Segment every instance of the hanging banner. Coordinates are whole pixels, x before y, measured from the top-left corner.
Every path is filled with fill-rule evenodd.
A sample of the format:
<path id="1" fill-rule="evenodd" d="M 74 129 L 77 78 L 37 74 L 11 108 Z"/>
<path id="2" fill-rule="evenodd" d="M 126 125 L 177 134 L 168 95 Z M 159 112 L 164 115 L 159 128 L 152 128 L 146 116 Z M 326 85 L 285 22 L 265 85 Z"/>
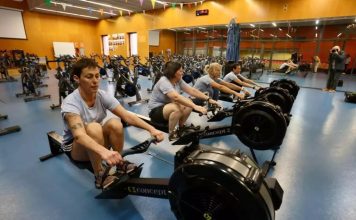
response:
<path id="1" fill-rule="evenodd" d="M 90 7 L 88 7 L 88 11 L 91 16 L 92 14 L 92 10 L 94 10 Z"/>
<path id="2" fill-rule="evenodd" d="M 51 0 L 45 0 L 45 4 L 48 6 L 52 5 L 51 4 Z"/>
<path id="3" fill-rule="evenodd" d="M 155 8 L 155 4 L 156 0 L 151 0 L 152 5 L 153 9 Z"/>

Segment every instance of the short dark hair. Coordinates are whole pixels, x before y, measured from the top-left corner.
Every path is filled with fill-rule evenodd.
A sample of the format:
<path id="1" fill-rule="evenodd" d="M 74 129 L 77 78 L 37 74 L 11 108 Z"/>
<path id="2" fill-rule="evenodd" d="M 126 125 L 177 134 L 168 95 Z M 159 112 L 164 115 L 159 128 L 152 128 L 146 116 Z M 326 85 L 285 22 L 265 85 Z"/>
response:
<path id="1" fill-rule="evenodd" d="M 181 64 L 177 62 L 170 61 L 165 64 L 164 72 L 163 72 L 165 76 L 169 79 L 175 78 L 174 77 L 175 73 L 183 66 Z"/>
<path id="2" fill-rule="evenodd" d="M 232 70 L 233 69 L 237 69 L 235 68 L 239 67 L 241 68 L 241 65 L 238 63 L 235 63 L 231 65 Z"/>
<path id="3" fill-rule="evenodd" d="M 82 58 L 74 64 L 72 68 L 72 72 L 71 74 L 72 76 L 76 75 L 76 76 L 80 77 L 81 73 L 84 68 L 95 68 L 99 67 L 97 62 L 95 60 L 88 58 Z"/>

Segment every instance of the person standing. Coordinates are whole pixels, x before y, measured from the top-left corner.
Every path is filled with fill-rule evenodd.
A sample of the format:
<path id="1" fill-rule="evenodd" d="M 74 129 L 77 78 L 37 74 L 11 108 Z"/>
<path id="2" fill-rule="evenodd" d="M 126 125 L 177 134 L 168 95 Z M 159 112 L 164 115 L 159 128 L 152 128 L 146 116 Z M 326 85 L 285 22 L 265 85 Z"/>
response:
<path id="1" fill-rule="evenodd" d="M 326 88 L 323 89 L 323 91 L 335 92 L 338 81 L 341 74 L 344 71 L 345 67 L 345 55 L 343 51 L 342 52 L 339 46 L 335 46 L 330 50 L 329 59 L 329 68 L 328 72 L 329 72 L 327 81 Z"/>
<path id="2" fill-rule="evenodd" d="M 316 55 L 313 57 L 313 67 L 314 73 L 317 73 L 318 68 L 321 62 L 319 57 Z"/>
<path id="3" fill-rule="evenodd" d="M 348 73 L 348 66 L 351 62 L 351 58 L 350 54 L 346 54 L 345 64 L 345 68 L 344 73 Z"/>

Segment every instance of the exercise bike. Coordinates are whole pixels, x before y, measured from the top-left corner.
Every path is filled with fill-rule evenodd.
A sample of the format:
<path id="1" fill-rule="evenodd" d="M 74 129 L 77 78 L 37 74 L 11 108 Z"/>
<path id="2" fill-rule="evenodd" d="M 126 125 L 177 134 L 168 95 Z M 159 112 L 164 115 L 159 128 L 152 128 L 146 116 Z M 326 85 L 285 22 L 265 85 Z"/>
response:
<path id="1" fill-rule="evenodd" d="M 117 173 L 114 174 L 117 178 L 114 182 L 103 187 L 101 193 L 95 197 L 98 199 L 121 199 L 129 195 L 135 195 L 149 197 L 169 199 L 171 208 L 177 219 L 200 219 L 233 220 L 240 219 L 263 220 L 275 220 L 275 211 L 279 209 L 282 203 L 283 194 L 283 190 L 275 178 L 266 178 L 256 163 L 246 155 L 238 151 L 228 151 L 217 149 L 204 147 L 192 143 L 191 145 L 184 147 L 175 154 L 175 169 L 170 178 L 140 178 L 143 163 L 131 172 Z M 52 132 L 48 132 L 48 137 L 52 154 L 39 158 L 42 161 L 62 153 L 60 146 L 59 136 Z M 151 138 L 136 146 L 122 152 L 123 157 L 131 154 L 144 153 L 155 139 Z M 110 167 L 106 167 L 104 174 L 109 174 Z"/>
<path id="2" fill-rule="evenodd" d="M 41 82 L 31 68 L 23 67 L 20 71 L 21 75 L 22 93 L 18 93 L 17 92 L 16 97 L 28 96 L 24 98 L 24 101 L 27 102 L 39 100 L 48 99 L 52 96 L 50 95 L 41 95 L 41 91 L 38 89 L 41 85 Z"/>
<path id="3" fill-rule="evenodd" d="M 62 71 L 62 70 L 58 65 L 57 70 L 57 72 L 55 76 L 56 79 L 58 79 L 58 88 L 59 100 L 59 104 L 55 105 L 56 104 L 53 104 L 49 107 L 53 110 L 57 108 L 61 107 L 62 101 L 63 100 L 67 97 L 66 96 L 73 92 L 75 89 L 76 85 L 73 84 L 75 83 L 71 81 L 69 72 L 72 70 L 69 67 L 66 71 Z"/>
<path id="4" fill-rule="evenodd" d="M 0 82 L 15 82 L 18 80 L 13 77 L 9 75 L 7 67 L 5 65 L 5 61 L 0 60 Z"/>

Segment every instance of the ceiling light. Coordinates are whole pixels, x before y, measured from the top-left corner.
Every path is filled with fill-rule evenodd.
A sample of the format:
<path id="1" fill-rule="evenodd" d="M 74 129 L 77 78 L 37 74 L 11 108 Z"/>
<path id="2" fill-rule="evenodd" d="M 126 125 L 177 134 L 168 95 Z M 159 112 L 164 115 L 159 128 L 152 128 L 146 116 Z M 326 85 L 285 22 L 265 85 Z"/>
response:
<path id="1" fill-rule="evenodd" d="M 250 24 L 251 27 L 255 27 L 255 25 L 254 24 Z"/>
<path id="2" fill-rule="evenodd" d="M 339 37 L 343 34 L 341 33 L 340 33 L 336 36 Z"/>
<path id="3" fill-rule="evenodd" d="M 63 14 L 72 15 L 83 17 L 94 19 L 100 19 L 97 17 L 84 15 L 72 13 L 60 11 L 53 10 L 41 8 L 39 7 L 35 7 L 35 9 L 39 10 L 52 12 L 57 13 Z"/>
<path id="4" fill-rule="evenodd" d="M 316 25 L 319 24 L 319 20 L 316 20 L 315 23 Z"/>
<path id="5" fill-rule="evenodd" d="M 281 30 L 283 29 L 279 28 L 278 27 L 279 31 L 283 31 Z"/>
<path id="6" fill-rule="evenodd" d="M 78 1 L 86 2 L 88 3 L 102 6 L 112 8 L 119 10 L 121 10 L 126 11 L 131 13 L 132 11 L 127 9 L 116 7 L 109 4 L 100 3 L 92 1 L 86 0 L 80 0 Z"/>
<path id="7" fill-rule="evenodd" d="M 317 32 L 315 35 L 315 38 L 319 37 L 318 36 Z"/>
<path id="8" fill-rule="evenodd" d="M 258 29 L 263 32 L 265 31 L 262 29 Z"/>
<path id="9" fill-rule="evenodd" d="M 88 8 L 86 7 L 82 7 L 70 4 L 60 2 L 56 1 L 57 2 L 50 2 L 53 4 L 57 5 L 57 4 L 61 5 L 65 5 L 66 7 L 70 7 L 84 10 L 88 11 Z M 99 12 L 100 13 L 107 14 L 115 16 L 117 16 L 117 14 L 103 11 L 102 13 L 100 10 L 91 9 L 91 11 Z"/>
<path id="10" fill-rule="evenodd" d="M 163 5 L 169 5 L 165 2 L 159 1 L 158 0 L 155 2 Z"/>
<path id="11" fill-rule="evenodd" d="M 206 28 L 202 27 L 198 27 L 199 29 L 206 30 Z"/>
<path id="12" fill-rule="evenodd" d="M 272 25 L 275 27 L 277 27 L 277 24 L 274 22 L 272 22 Z"/>
<path id="13" fill-rule="evenodd" d="M 315 30 L 318 30 L 318 26 L 317 27 L 316 25 Z"/>
<path id="14" fill-rule="evenodd" d="M 292 38 L 288 33 L 286 35 L 287 37 Z"/>

